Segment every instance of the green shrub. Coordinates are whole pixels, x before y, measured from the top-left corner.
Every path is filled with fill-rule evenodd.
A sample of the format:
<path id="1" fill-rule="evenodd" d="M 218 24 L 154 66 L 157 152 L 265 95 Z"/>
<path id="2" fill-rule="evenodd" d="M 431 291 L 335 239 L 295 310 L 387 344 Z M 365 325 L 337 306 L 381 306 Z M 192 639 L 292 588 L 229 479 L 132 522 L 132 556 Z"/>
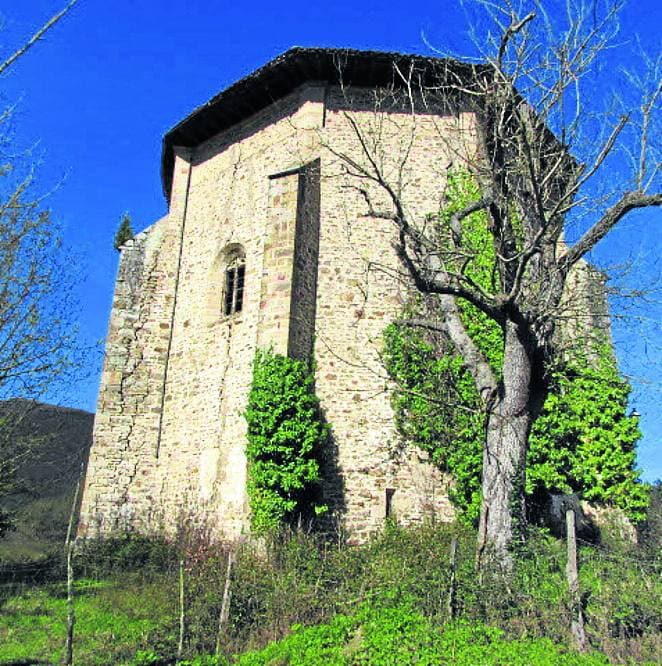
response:
<path id="1" fill-rule="evenodd" d="M 638 425 L 638 417 L 626 416 L 630 386 L 620 375 L 610 345 L 595 345 L 595 358 L 590 359 L 576 351 L 553 375 L 551 389 L 540 416 L 534 423 L 530 438 L 527 465 L 527 492 L 532 495 L 544 492 L 567 493 L 580 493 L 585 500 L 617 506 L 633 521 L 640 522 L 645 518 L 649 491 L 648 486 L 640 482 L 639 473 L 636 469 L 636 443 L 641 435 Z"/>
<path id="2" fill-rule="evenodd" d="M 570 613 L 565 572 L 566 554 L 565 543 L 535 530 L 517 559 L 513 577 L 506 581 L 496 573 L 478 580 L 475 571 L 475 531 L 450 525 L 428 525 L 406 529 L 390 523 L 383 532 L 359 548 L 325 543 L 318 538 L 295 533 L 271 546 L 267 558 L 252 558 L 250 552 L 240 555 L 237 566 L 232 609 L 236 646 L 254 646 L 286 636 L 293 624 L 297 634 L 315 630 L 318 622 L 326 627 L 320 634 L 312 634 L 313 643 L 324 642 L 324 658 L 333 665 L 333 655 L 353 648 L 358 640 L 353 632 L 342 650 L 329 642 L 329 632 L 347 631 L 346 621 L 334 625 L 336 614 L 358 621 L 364 602 L 396 624 L 410 621 L 400 613 L 384 615 L 382 610 L 406 607 L 416 614 L 409 629 L 413 632 L 420 615 L 436 627 L 449 622 L 448 609 L 449 554 L 452 537 L 458 538 L 456 582 L 457 615 L 472 626 L 490 626 L 505 638 L 491 663 L 526 663 L 527 650 L 539 655 L 537 663 L 583 664 L 606 663 L 603 657 L 582 661 L 557 646 L 569 644 Z M 587 629 L 595 647 L 624 660 L 634 653 L 641 661 L 652 660 L 661 643 L 659 569 L 644 569 L 636 563 L 639 546 L 620 547 L 634 549 L 620 554 L 616 544 L 608 548 L 582 550 L 580 568 L 582 593 L 586 603 Z M 295 654 L 309 655 L 308 638 L 297 638 L 287 649 Z M 470 645 L 463 648 L 467 665 L 478 648 Z M 274 646 L 274 660 L 279 654 L 288 663 Z M 365 626 L 359 632 L 365 639 Z"/>
<path id="3" fill-rule="evenodd" d="M 383 532 L 359 547 L 324 540 L 322 535 L 284 529 L 274 538 L 263 539 L 260 550 L 249 542 L 235 548 L 229 625 L 222 637 L 222 666 L 236 654 L 240 664 L 381 664 L 385 663 L 450 664 L 606 664 L 603 656 L 579 657 L 559 646 L 570 644 L 570 614 L 565 573 L 565 543 L 542 532 L 534 532 L 516 559 L 512 576 L 505 580 L 497 572 L 477 578 L 475 570 L 475 532 L 469 528 L 442 524 L 404 528 L 389 522 Z M 104 581 L 79 580 L 76 585 L 76 649 L 80 663 L 131 663 L 131 659 L 158 664 L 173 664 L 178 638 L 178 579 L 175 565 L 163 574 L 116 570 Z M 614 540 L 600 546 L 580 549 L 580 584 L 590 642 L 616 663 L 658 663 L 662 645 L 662 629 L 660 561 L 651 556 L 647 546 Z M 58 660 L 66 615 L 66 589 L 62 583 L 7 594 L 0 609 L 0 661 L 31 657 Z M 185 633 L 184 658 L 214 653 L 226 571 L 226 554 L 221 548 L 207 550 L 208 557 L 185 561 Z M 448 616 L 451 539 L 458 539 L 456 574 L 456 620 Z M 214 663 L 213 658 L 200 656 L 191 663 Z M 111 644 L 112 652 L 98 649 L 100 644 Z M 134 567 L 141 559 L 132 557 L 127 560 Z"/>
<path id="4" fill-rule="evenodd" d="M 253 365 L 253 379 L 245 415 L 247 422 L 248 493 L 251 510 L 251 522 L 254 533 L 261 534 L 277 530 L 286 522 L 294 522 L 298 519 L 308 520 L 325 512 L 328 508 L 319 501 L 321 473 L 320 462 L 329 432 L 321 416 L 319 402 L 314 393 L 314 376 L 307 362 L 282 356 L 269 351 L 258 351 Z"/>
<path id="5" fill-rule="evenodd" d="M 131 223 L 131 218 L 128 212 L 126 212 L 121 216 L 120 224 L 115 235 L 113 243 L 114 247 L 118 252 L 125 243 L 134 238 L 134 234 Z"/>
<path id="6" fill-rule="evenodd" d="M 395 323 L 385 328 L 383 360 L 387 371 L 397 387 L 392 396 L 396 427 L 403 440 L 429 454 L 432 463 L 452 474 L 455 484 L 450 490 L 450 498 L 461 511 L 461 518 L 469 523 L 476 521 L 480 511 L 480 475 L 482 464 L 482 445 L 485 418 L 480 405 L 480 398 L 473 379 L 460 356 L 454 353 L 448 342 L 441 337 Z M 457 409 L 458 404 L 464 408 Z"/>
<path id="7" fill-rule="evenodd" d="M 151 666 L 160 664 L 163 660 L 162 657 L 152 650 L 139 650 L 135 655 L 131 663 L 131 666 Z"/>
<path id="8" fill-rule="evenodd" d="M 125 572 L 139 572 L 144 575 L 156 574 L 171 570 L 175 567 L 179 557 L 177 546 L 164 538 L 148 537 L 132 533 L 127 533 L 117 536 L 79 541 L 76 552 L 75 561 L 76 576 L 102 578 Z"/>
<path id="9" fill-rule="evenodd" d="M 229 666 L 231 662 L 223 657 L 218 657 L 211 655 L 202 655 L 189 660 L 182 660 L 178 662 L 178 666 Z"/>

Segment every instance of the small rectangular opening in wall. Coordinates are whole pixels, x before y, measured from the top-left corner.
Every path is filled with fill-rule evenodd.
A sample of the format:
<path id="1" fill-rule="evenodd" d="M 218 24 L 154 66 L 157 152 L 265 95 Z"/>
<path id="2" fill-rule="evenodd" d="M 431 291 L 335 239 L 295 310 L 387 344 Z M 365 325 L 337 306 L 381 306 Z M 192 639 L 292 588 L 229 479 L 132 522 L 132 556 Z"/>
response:
<path id="1" fill-rule="evenodd" d="M 224 315 L 230 315 L 233 311 L 233 300 L 235 289 L 235 269 L 232 267 L 226 270 L 225 298 L 224 309 Z"/>
<path id="2" fill-rule="evenodd" d="M 237 284 L 236 295 L 235 312 L 241 312 L 243 305 L 244 288 L 245 274 L 245 264 L 240 264 L 237 268 Z"/>
<path id="3" fill-rule="evenodd" d="M 395 492 L 395 488 L 385 488 L 385 518 L 391 518 L 393 514 L 393 497 Z"/>

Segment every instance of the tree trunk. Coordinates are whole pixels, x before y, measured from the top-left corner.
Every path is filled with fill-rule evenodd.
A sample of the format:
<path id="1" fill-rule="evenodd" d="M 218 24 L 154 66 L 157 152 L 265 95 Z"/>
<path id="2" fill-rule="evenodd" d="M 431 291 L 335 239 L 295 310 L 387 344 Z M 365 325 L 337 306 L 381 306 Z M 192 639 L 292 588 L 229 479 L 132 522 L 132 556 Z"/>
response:
<path id="1" fill-rule="evenodd" d="M 482 502 L 477 549 L 477 564 L 479 569 L 488 561 L 509 571 L 512 565 L 512 543 L 522 537 L 525 524 L 524 501 L 524 481 L 527 447 L 533 412 L 532 391 L 533 370 L 531 345 L 527 345 L 525 338 L 514 322 L 507 321 L 505 329 L 503 376 L 499 386 L 499 394 L 488 415 L 485 447 L 483 455 Z"/>

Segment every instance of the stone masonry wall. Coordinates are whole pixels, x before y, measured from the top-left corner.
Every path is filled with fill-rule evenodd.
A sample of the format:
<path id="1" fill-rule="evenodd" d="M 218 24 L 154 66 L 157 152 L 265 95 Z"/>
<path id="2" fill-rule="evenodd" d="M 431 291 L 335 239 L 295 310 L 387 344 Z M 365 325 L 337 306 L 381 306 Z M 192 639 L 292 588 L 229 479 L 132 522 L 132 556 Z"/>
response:
<path id="1" fill-rule="evenodd" d="M 390 383 L 380 360 L 384 327 L 399 315 L 411 289 L 408 280 L 397 277 L 400 268 L 393 249 L 395 226 L 388 220 L 369 217 L 365 191 L 377 209 L 388 210 L 389 203 L 382 189 L 357 175 L 359 169 L 349 168 L 340 155 L 350 155 L 357 164 L 369 168 L 368 156 L 362 151 L 361 140 L 365 141 L 381 170 L 398 191 L 413 217 L 424 221 L 426 214 L 438 212 L 448 165 L 461 154 L 466 158 L 476 147 L 471 120 L 466 114 L 412 115 L 409 106 L 378 98 L 372 91 L 333 88 L 328 91 L 321 166 L 321 220 L 315 354 L 317 366 L 316 389 L 333 432 L 336 458 L 332 475 L 328 476 L 325 491 L 336 498 L 334 504 L 339 521 L 357 542 L 380 529 L 388 511 L 403 525 L 429 520 L 449 521 L 455 516 L 447 495 L 449 479 L 426 461 L 419 451 L 402 447 L 395 429 L 390 401 Z"/>
<path id="2" fill-rule="evenodd" d="M 380 360 L 383 330 L 400 312 L 411 291 L 392 248 L 396 230 L 390 220 L 368 215 L 368 202 L 385 211 L 390 204 L 384 190 L 358 173 L 370 164 L 365 148 L 403 200 L 411 219 L 423 220 L 440 209 L 448 167 L 475 158 L 477 142 L 473 116 L 460 110 L 420 108 L 414 114 L 406 101 L 360 89 L 307 85 L 194 149 L 178 151 L 170 213 L 123 249 L 112 313 L 94 437 L 83 502 L 83 533 L 104 532 L 126 525 L 143 529 L 170 529 L 201 520 L 223 538 L 237 538 L 248 531 L 244 413 L 256 349 L 266 347 L 301 358 L 315 357 L 316 390 L 334 438 L 325 465 L 324 493 L 332 509 L 331 520 L 358 542 L 381 528 L 387 511 L 402 523 L 452 519 L 454 513 L 448 499 L 449 479 L 426 461 L 420 452 L 402 447 L 395 430 L 390 402 L 391 385 Z M 225 267 L 237 251 L 245 256 L 245 292 L 242 310 L 226 317 L 223 308 Z"/>
<path id="3" fill-rule="evenodd" d="M 247 531 L 245 424 L 243 417 L 256 348 L 270 346 L 276 351 L 306 358 L 314 345 L 317 390 L 335 438 L 327 467 L 326 490 L 338 525 L 360 539 L 379 529 L 385 516 L 387 495 L 392 513 L 405 523 L 431 518 L 450 519 L 453 513 L 446 495 L 448 480 L 413 451 L 402 451 L 394 431 L 387 379 L 379 361 L 382 330 L 401 309 L 408 288 L 388 273 L 397 266 L 392 250 L 393 230 L 385 221 L 365 218 L 365 202 L 333 151 L 358 151 L 348 114 L 372 131 L 376 116 L 370 91 L 353 91 L 358 104 L 348 102 L 345 91 L 309 85 L 177 159 L 170 214 L 124 250 L 109 333 L 94 443 L 84 498 L 85 525 L 91 525 L 93 515 L 104 532 L 118 526 L 119 514 L 132 526 L 173 529 L 176 525 L 203 517 L 219 533 L 232 539 Z M 440 181 L 451 158 L 449 132 L 468 121 L 464 116 L 419 118 L 393 109 L 378 122 L 384 151 L 406 178 L 407 201 L 421 214 L 438 210 Z M 246 272 L 243 310 L 226 318 L 223 314 L 223 279 L 228 255 L 237 248 L 244 249 Z M 129 373 L 140 388 L 130 421 L 125 413 L 132 398 L 128 383 L 118 379 Z M 128 321 L 140 334 L 130 341 L 123 333 Z"/>
<path id="4" fill-rule="evenodd" d="M 158 505 L 167 528 L 195 520 L 206 520 L 215 532 L 232 539 L 247 531 L 247 513 L 244 409 L 251 379 L 253 359 L 258 345 L 286 353 L 288 345 L 299 173 L 298 169 L 316 157 L 314 128 L 319 126 L 322 113 L 318 89 L 309 86 L 195 149 L 193 153 L 169 360 L 164 396 L 159 461 Z M 224 275 L 229 248 L 242 247 L 245 255 L 245 293 L 242 311 L 226 317 L 223 312 Z"/>
<path id="5" fill-rule="evenodd" d="M 299 189 L 299 171 L 295 170 L 271 176 L 269 180 L 268 211 L 265 239 L 263 249 L 258 340 L 258 348 L 271 348 L 276 353 L 287 355 L 291 323 L 290 319 L 294 256 L 295 250 L 296 214 Z"/>
<path id="6" fill-rule="evenodd" d="M 585 354 L 590 358 L 595 358 L 598 346 L 612 343 L 610 319 L 605 287 L 605 276 L 584 260 L 580 260 L 568 274 L 562 299 L 557 317 L 559 324 L 556 331 L 556 343 L 561 353 L 566 354 L 578 353 Z"/>
<path id="7" fill-rule="evenodd" d="M 176 158 L 172 201 L 170 214 L 128 242 L 121 253 L 106 346 L 106 351 L 96 412 L 92 447 L 88 464 L 81 509 L 79 533 L 90 536 L 119 529 L 142 528 L 149 522 L 158 492 L 158 454 L 164 381 L 166 375 L 181 236 L 181 220 L 184 214 L 189 167 L 184 154 Z"/>

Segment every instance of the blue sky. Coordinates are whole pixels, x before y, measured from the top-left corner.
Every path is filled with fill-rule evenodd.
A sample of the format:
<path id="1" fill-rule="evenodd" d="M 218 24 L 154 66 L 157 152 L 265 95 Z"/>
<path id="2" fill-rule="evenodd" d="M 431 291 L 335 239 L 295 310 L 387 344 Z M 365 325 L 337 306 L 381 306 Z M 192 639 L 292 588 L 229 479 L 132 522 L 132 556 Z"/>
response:
<path id="1" fill-rule="evenodd" d="M 356 1 L 267 3 L 260 0 L 244 3 L 215 0 L 116 0 L 80 0 L 76 8 L 0 81 L 0 90 L 5 102 L 19 102 L 14 122 L 16 143 L 38 159 L 38 184 L 64 233 L 65 250 L 74 256 L 79 278 L 78 294 L 83 305 L 80 326 L 80 346 L 91 346 L 105 337 L 117 259 L 111 244 L 122 212 L 129 211 L 138 231 L 166 213 L 160 180 L 160 142 L 164 132 L 213 95 L 293 45 L 347 47 L 430 53 L 429 44 L 461 54 L 470 51 L 463 11 L 457 1 L 418 2 Z M 657 283 L 658 292 L 613 328 L 622 369 L 633 379 L 633 404 L 642 415 L 643 438 L 638 457 L 647 479 L 661 478 L 662 402 L 662 278 L 657 262 L 662 254 L 662 212 L 632 216 L 591 257 L 601 267 L 631 259 L 635 270 L 623 279 L 628 286 Z M 645 49 L 659 52 L 662 4 L 655 0 L 639 0 L 624 9 L 618 47 L 607 52 L 606 70 L 635 65 L 632 35 L 638 34 Z M 34 30 L 65 4 L 65 0 L 31 0 L 21 3 L 0 3 L 0 47 L 5 55 L 31 35 Z M 94 411 L 101 354 L 98 350 L 95 370 L 59 397 L 62 403 Z"/>

